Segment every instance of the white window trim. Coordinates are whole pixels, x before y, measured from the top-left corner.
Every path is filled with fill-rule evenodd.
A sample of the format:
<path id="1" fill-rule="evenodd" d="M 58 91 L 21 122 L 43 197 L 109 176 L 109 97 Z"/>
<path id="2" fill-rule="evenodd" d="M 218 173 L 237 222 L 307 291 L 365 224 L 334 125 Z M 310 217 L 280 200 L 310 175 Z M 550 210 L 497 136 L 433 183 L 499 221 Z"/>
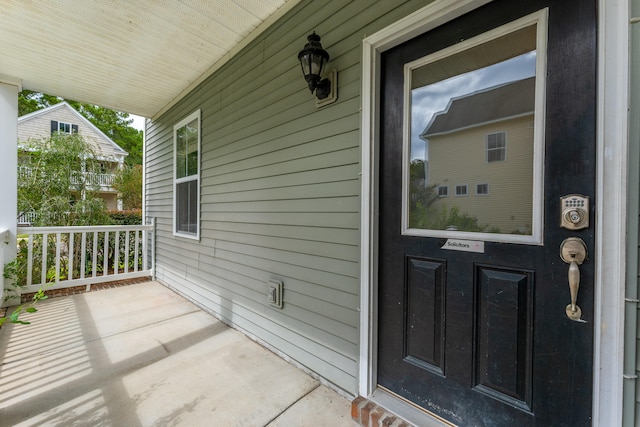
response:
<path id="1" fill-rule="evenodd" d="M 543 225 L 544 145 L 546 66 L 547 28 L 548 9 L 543 9 L 463 41 L 408 63 L 404 64 L 404 84 L 403 147 L 402 218 L 401 230 L 403 235 L 423 237 L 454 238 L 495 242 L 543 245 Z M 532 235 L 501 234 L 495 233 L 423 229 L 411 228 L 409 224 L 409 205 L 408 201 L 411 128 L 411 96 L 408 96 L 412 86 L 411 80 L 412 70 L 464 51 L 472 47 L 514 32 L 533 25 L 537 25 L 536 46 L 536 70 L 533 157 L 533 168 L 532 197 L 534 202 L 532 208 Z M 444 10 L 450 10 L 449 6 L 437 1 L 433 3 Z M 427 29 L 417 34 L 428 31 L 430 25 L 424 25 Z M 471 1 L 456 2 L 468 5 Z M 404 37 L 398 40 L 407 41 Z M 432 8 L 428 5 L 425 9 Z M 429 20 L 425 15 L 424 19 Z"/>
<path id="2" fill-rule="evenodd" d="M 626 0 L 599 0 L 598 45 L 598 80 L 597 159 L 596 238 L 599 242 L 594 251 L 596 297 L 595 302 L 595 329 L 593 408 L 593 425 L 607 426 L 622 425 L 623 377 L 624 311 L 626 206 L 624 202 L 627 190 L 626 175 L 627 167 L 628 119 L 625 113 L 629 95 L 629 8 Z M 423 8 L 364 39 L 363 43 L 361 100 L 362 104 L 361 127 L 362 132 L 361 251 L 360 345 L 358 390 L 360 395 L 370 398 L 376 389 L 377 310 L 378 238 L 377 229 L 379 138 L 378 104 L 380 97 L 380 54 L 385 51 L 490 2 L 490 0 L 437 0 Z M 407 419 L 414 413 L 422 423 L 425 415 L 408 405 L 402 405 L 400 410 Z M 387 399 L 391 411 L 399 404 L 397 399 Z"/>
<path id="3" fill-rule="evenodd" d="M 444 198 L 449 196 L 449 187 L 446 185 L 441 185 L 437 187 L 437 194 L 439 198 Z M 443 189 L 441 188 L 446 189 L 445 194 L 440 194 L 440 189 Z"/>
<path id="4" fill-rule="evenodd" d="M 200 223 L 201 199 L 201 136 L 202 132 L 201 119 L 201 110 L 199 109 L 183 119 L 173 127 L 173 162 L 172 166 L 173 170 L 173 214 L 172 219 L 174 236 L 196 240 L 200 240 L 200 231 L 201 227 Z M 196 221 L 197 225 L 197 230 L 195 234 L 178 231 L 176 222 L 177 214 L 177 185 L 181 183 L 193 181 L 194 179 L 192 175 L 188 177 L 178 178 L 176 173 L 177 153 L 177 131 L 184 126 L 195 119 L 197 119 L 198 135 L 198 158 L 197 162 L 198 166 L 198 171 L 195 178 L 197 184 L 198 200 L 197 217 Z"/>

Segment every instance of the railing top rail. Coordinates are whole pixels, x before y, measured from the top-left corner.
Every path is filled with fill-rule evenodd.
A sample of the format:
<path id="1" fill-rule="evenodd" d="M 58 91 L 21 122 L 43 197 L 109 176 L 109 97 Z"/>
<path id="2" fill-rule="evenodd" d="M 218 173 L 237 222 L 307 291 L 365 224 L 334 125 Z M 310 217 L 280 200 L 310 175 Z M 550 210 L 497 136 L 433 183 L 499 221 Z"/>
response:
<path id="1" fill-rule="evenodd" d="M 142 230 L 153 231 L 153 225 L 104 225 L 102 226 L 66 226 L 44 227 L 17 227 L 17 233 L 30 235 L 46 233 L 64 233 L 99 232 L 131 231 Z"/>

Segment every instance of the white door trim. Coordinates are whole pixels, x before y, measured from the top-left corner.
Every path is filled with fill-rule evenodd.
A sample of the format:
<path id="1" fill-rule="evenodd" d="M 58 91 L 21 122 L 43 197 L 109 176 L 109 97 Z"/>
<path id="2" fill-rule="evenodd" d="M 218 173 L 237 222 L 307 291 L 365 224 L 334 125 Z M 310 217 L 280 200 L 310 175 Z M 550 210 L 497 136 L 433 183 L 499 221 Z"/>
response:
<path id="1" fill-rule="evenodd" d="M 628 75 L 628 0 L 599 0 L 597 156 L 596 239 L 598 247 L 592 250 L 596 274 L 594 381 L 593 404 L 593 426 L 621 425 L 622 395 L 624 315 L 625 250 L 627 171 L 627 103 L 629 90 Z M 361 248 L 361 299 L 359 377 L 359 395 L 370 396 L 376 389 L 377 307 L 378 190 L 377 185 L 379 137 L 378 133 L 379 113 L 377 108 L 380 84 L 380 53 L 489 2 L 489 0 L 437 0 L 427 6 L 363 40 L 362 74 L 362 149 Z"/>
<path id="2" fill-rule="evenodd" d="M 598 37 L 598 51 L 597 160 L 596 247 L 594 252 L 596 272 L 595 313 L 593 421 L 596 426 L 622 426 L 624 331 L 624 304 L 626 273 L 627 184 L 628 171 L 628 141 L 629 63 L 629 0 L 599 0 Z"/>

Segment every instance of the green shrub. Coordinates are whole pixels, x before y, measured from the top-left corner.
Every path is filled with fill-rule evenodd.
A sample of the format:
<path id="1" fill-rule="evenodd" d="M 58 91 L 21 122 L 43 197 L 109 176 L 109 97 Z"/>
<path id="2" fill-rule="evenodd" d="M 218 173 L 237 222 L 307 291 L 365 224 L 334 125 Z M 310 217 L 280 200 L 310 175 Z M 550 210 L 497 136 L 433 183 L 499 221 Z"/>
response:
<path id="1" fill-rule="evenodd" d="M 134 210 L 113 211 L 109 211 L 108 214 L 111 219 L 113 225 L 138 225 L 142 224 L 142 210 L 138 209 L 132 209 Z"/>

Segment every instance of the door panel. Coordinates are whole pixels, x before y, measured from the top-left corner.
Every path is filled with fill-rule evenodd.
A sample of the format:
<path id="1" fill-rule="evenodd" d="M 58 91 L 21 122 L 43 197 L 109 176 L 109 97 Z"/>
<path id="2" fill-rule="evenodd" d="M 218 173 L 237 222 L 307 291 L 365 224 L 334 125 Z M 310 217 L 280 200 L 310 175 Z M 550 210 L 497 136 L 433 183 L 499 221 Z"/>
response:
<path id="1" fill-rule="evenodd" d="M 475 359 L 475 389 L 490 396 L 529 411 L 531 407 L 531 357 L 533 306 L 533 272 L 508 269 L 500 269 L 493 266 L 477 265 L 476 270 L 476 283 L 475 288 L 477 292 L 475 324 L 476 337 L 474 347 Z"/>
<path id="2" fill-rule="evenodd" d="M 536 426 L 589 425 L 591 413 L 593 334 L 593 263 L 588 258 L 580 267 L 581 279 L 578 299 L 584 322 L 571 321 L 564 312 L 570 300 L 566 263 L 559 256 L 561 242 L 568 237 L 580 237 L 590 252 L 594 248 L 593 225 L 583 230 L 560 229 L 560 197 L 570 193 L 589 196 L 593 215 L 595 181 L 596 11 L 594 1 L 507 1 L 497 0 L 382 54 L 380 172 L 378 355 L 378 385 L 457 425 Z M 516 129 L 488 115 L 482 120 L 427 132 L 423 173 L 410 167 L 412 157 L 405 111 L 413 106 L 405 91 L 443 79 L 434 70 L 440 68 L 445 78 L 460 74 L 470 60 L 463 55 L 482 51 L 505 52 L 506 60 L 529 48 L 508 45 L 532 38 L 529 30 L 503 35 L 499 42 L 458 54 L 456 47 L 548 7 L 548 40 L 537 39 L 538 58 L 545 53 L 546 67 L 535 76 L 535 117 L 532 131 L 541 142 L 530 144 L 535 154 L 526 159 L 529 192 L 522 196 L 516 177 L 525 167 L 507 167 L 522 151 Z M 449 97 L 448 108 L 453 111 L 457 99 L 492 95 L 492 86 Z M 438 67 L 418 68 L 407 83 L 405 67 L 436 56 Z M 440 143 L 435 137 L 456 133 L 464 127 L 465 137 Z M 470 70 L 486 67 L 486 54 Z M 448 212 L 443 221 L 433 221 L 436 212 Z M 487 97 L 478 104 L 482 110 L 493 98 Z M 477 159 L 473 166 L 464 163 L 465 156 Z M 424 225 L 416 226 L 417 214 L 423 215 Z M 517 89 L 514 96 L 525 97 L 525 89 Z M 523 211 L 519 197 L 530 201 Z M 433 106 L 432 111 L 448 112 L 447 108 Z M 501 83 L 505 87 L 512 82 L 506 76 Z M 447 196 L 439 187 L 448 186 Z M 476 142 L 461 150 L 471 139 Z M 416 200 L 424 202 L 418 211 Z M 527 116 L 524 110 L 514 116 Z"/>
<path id="3" fill-rule="evenodd" d="M 444 336 L 445 290 L 446 264 L 441 260 L 433 260 L 416 257 L 407 257 L 407 285 L 406 300 L 407 312 L 405 329 L 407 333 L 406 342 L 405 360 L 411 362 L 424 369 L 431 370 L 436 373 L 442 374 L 444 370 Z"/>

